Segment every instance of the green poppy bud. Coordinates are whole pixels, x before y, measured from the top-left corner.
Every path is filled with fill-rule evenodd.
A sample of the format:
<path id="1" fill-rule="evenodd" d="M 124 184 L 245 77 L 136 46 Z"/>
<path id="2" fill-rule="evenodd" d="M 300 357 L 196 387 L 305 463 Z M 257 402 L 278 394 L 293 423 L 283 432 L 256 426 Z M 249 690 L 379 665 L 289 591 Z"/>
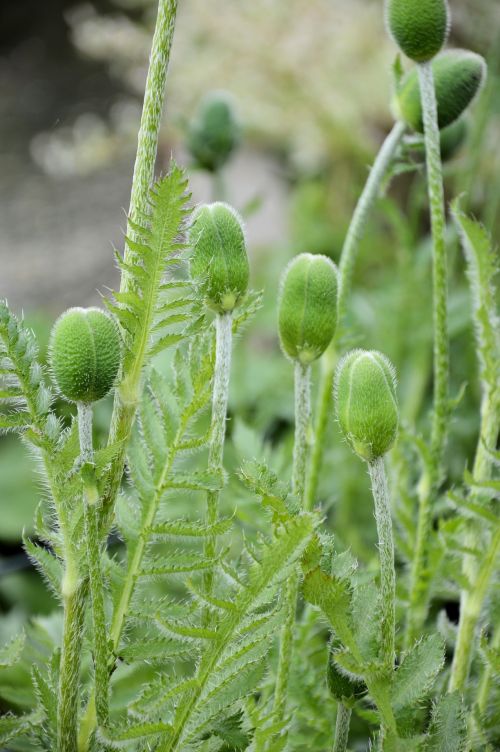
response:
<path id="1" fill-rule="evenodd" d="M 121 337 L 116 322 L 107 314 L 98 308 L 71 308 L 60 316 L 54 325 L 51 333 L 49 349 L 49 359 L 54 379 L 61 394 L 67 399 L 74 402 L 91 403 L 103 398 L 114 386 L 121 363 L 122 349 Z"/>
<path id="2" fill-rule="evenodd" d="M 227 162 L 240 140 L 240 129 L 236 120 L 230 101 L 223 95 L 219 93 L 212 93 L 202 100 L 199 109 L 189 127 L 187 137 L 187 146 L 195 163 L 200 167 L 214 173 Z"/>
<path id="3" fill-rule="evenodd" d="M 282 349 L 289 358 L 299 361 L 305 365 L 309 364 L 321 356 L 329 345 L 335 333 L 337 321 L 337 267 L 327 256 L 304 253 L 292 260 L 283 273 L 280 290 L 278 313 L 278 323 Z"/>
<path id="4" fill-rule="evenodd" d="M 193 250 L 191 261 L 191 276 L 198 281 L 207 305 L 221 314 L 231 312 L 245 295 L 248 288 L 249 268 L 244 231 L 241 218 L 233 208 L 226 204 L 218 202 L 200 207 L 194 214 L 190 232 L 190 240 Z"/>
<path id="5" fill-rule="evenodd" d="M 335 394 L 336 410 L 341 429 L 352 448 L 361 458 L 369 462 L 386 454 L 393 444 L 397 436 L 399 417 L 396 392 L 395 369 L 385 356 L 375 351 L 353 350 L 342 359 L 337 368 L 335 382 Z"/>
<path id="6" fill-rule="evenodd" d="M 441 50 L 447 39 L 450 24 L 449 11 L 447 0 L 386 0 L 386 18 L 389 31 L 395 42 L 406 56 L 419 64 L 430 60 Z"/>
<path id="7" fill-rule="evenodd" d="M 450 50 L 437 57 L 432 64 L 437 100 L 439 129 L 443 129 L 455 122 L 469 106 L 479 91 L 486 77 L 487 67 L 483 58 L 475 53 L 462 50 Z M 401 119 L 417 132 L 423 133 L 424 129 L 420 89 L 417 70 L 413 69 L 403 79 L 398 89 L 394 102 L 396 118 Z"/>

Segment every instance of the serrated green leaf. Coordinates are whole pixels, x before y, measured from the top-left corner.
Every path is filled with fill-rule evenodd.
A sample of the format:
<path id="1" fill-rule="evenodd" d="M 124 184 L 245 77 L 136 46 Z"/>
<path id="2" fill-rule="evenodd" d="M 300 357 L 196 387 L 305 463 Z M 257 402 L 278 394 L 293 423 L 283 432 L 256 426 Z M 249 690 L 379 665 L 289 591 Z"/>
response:
<path id="1" fill-rule="evenodd" d="M 429 737 L 423 748 L 423 752 L 464 752 L 466 745 L 467 728 L 462 699 L 458 693 L 452 693 L 441 697 L 433 709 L 431 723 L 429 729 Z"/>
<path id="2" fill-rule="evenodd" d="M 406 653 L 394 676 L 391 689 L 391 697 L 393 706 L 396 712 L 414 705 L 429 692 L 444 663 L 444 647 L 442 639 L 439 635 L 431 635 L 420 640 Z"/>
<path id="3" fill-rule="evenodd" d="M 0 648 L 0 669 L 13 666 L 20 658 L 23 651 L 26 639 L 26 633 L 22 632 L 11 639 L 10 642 Z"/>

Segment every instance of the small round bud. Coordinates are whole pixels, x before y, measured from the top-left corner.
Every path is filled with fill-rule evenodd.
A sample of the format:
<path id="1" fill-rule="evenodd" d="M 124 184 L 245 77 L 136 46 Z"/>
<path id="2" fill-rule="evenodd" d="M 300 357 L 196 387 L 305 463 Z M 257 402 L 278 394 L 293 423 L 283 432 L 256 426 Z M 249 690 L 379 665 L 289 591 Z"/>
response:
<path id="1" fill-rule="evenodd" d="M 436 93 L 438 112 L 438 123 L 440 129 L 446 128 L 458 119 L 470 105 L 479 91 L 486 77 L 487 67 L 483 58 L 475 53 L 462 50 L 450 50 L 437 57 L 432 64 Z M 413 69 L 403 79 L 398 89 L 394 102 L 395 114 L 417 132 L 423 133 L 424 129 L 420 89 L 417 70 Z"/>
<path id="2" fill-rule="evenodd" d="M 195 163 L 200 167 L 214 173 L 227 162 L 240 140 L 240 129 L 235 117 L 230 101 L 222 94 L 215 92 L 203 99 L 198 110 L 189 126 L 187 137 L 187 146 Z"/>
<path id="3" fill-rule="evenodd" d="M 352 448 L 361 458 L 369 462 L 386 454 L 395 441 L 398 429 L 399 417 L 396 393 L 395 369 L 385 356 L 375 351 L 353 350 L 342 359 L 337 368 L 335 382 L 335 394 L 336 410 L 341 429 Z"/>
<path id="4" fill-rule="evenodd" d="M 337 322 L 337 267 L 327 256 L 304 253 L 293 259 L 284 271 L 281 282 L 278 311 L 278 323 L 282 349 L 288 357 L 307 365 L 321 356 L 327 348 L 334 336 Z"/>
<path id="5" fill-rule="evenodd" d="M 419 64 L 430 60 L 441 50 L 447 39 L 450 24 L 449 11 L 447 0 L 386 0 L 386 16 L 388 29 L 395 42 L 406 56 Z"/>
<path id="6" fill-rule="evenodd" d="M 247 291 L 249 276 L 249 264 L 246 249 L 245 237 L 241 218 L 233 208 L 226 204 L 218 202 L 200 207 L 194 214 L 190 232 L 190 240 L 193 250 L 191 261 L 191 274 L 194 280 L 198 280 L 208 306 L 222 314 L 232 311 Z"/>
<path id="7" fill-rule="evenodd" d="M 92 403 L 104 397 L 114 386 L 121 363 L 122 345 L 118 328 L 114 320 L 107 314 L 98 308 L 72 308 L 61 315 L 54 325 L 51 333 L 49 349 L 49 358 L 53 376 L 60 392 L 67 400 L 75 402 Z"/>

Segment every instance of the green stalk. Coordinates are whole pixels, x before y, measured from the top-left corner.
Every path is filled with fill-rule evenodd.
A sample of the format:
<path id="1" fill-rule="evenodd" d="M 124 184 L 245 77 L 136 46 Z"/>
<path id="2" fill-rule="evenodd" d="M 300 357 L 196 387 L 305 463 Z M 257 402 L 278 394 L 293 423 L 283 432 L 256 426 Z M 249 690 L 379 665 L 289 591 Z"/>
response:
<path id="1" fill-rule="evenodd" d="M 346 311 L 346 304 L 351 290 L 352 276 L 358 248 L 366 226 L 369 215 L 377 200 L 383 182 L 393 161 L 396 151 L 401 142 L 406 130 L 405 124 L 397 121 L 383 143 L 374 163 L 353 215 L 342 250 L 339 265 L 338 320 L 338 330 L 333 342 L 323 356 L 321 363 L 322 367 L 316 412 L 316 421 L 305 504 L 306 509 L 310 509 L 315 503 L 324 450 L 324 443 L 328 417 L 331 413 L 333 379 L 337 360 L 336 353 L 336 346 L 342 331 L 342 326 Z"/>
<path id="2" fill-rule="evenodd" d="M 445 207 L 436 95 L 431 63 L 418 64 L 424 124 L 428 188 L 433 244 L 433 314 L 434 336 L 434 398 L 431 435 L 430 460 L 422 475 L 419 485 L 419 504 L 416 545 L 412 565 L 409 604 L 405 640 L 408 647 L 418 635 L 427 612 L 427 585 L 425 575 L 427 545 L 431 529 L 433 499 L 442 476 L 442 463 L 447 439 L 449 416 L 449 354 L 447 284 L 447 258 L 445 240 Z"/>
<path id="3" fill-rule="evenodd" d="M 349 734 L 352 709 L 341 702 L 338 703 L 337 713 L 335 735 L 335 739 L 333 748 L 333 752 L 346 752 L 347 748 Z"/>
<path id="4" fill-rule="evenodd" d="M 305 492 L 307 461 L 309 452 L 308 439 L 311 417 L 310 392 L 310 379 L 311 367 L 295 362 L 295 434 L 292 479 L 292 492 L 303 505 Z M 293 652 L 294 631 L 299 585 L 299 579 L 298 572 L 294 572 L 288 580 L 285 599 L 286 619 L 281 631 L 276 683 L 273 710 L 276 720 L 281 721 L 285 718 L 289 679 Z"/>
<path id="5" fill-rule="evenodd" d="M 109 712 L 109 678 L 108 655 L 108 631 L 105 613 L 103 579 L 101 567 L 101 550 L 98 521 L 99 494 L 96 486 L 95 469 L 93 461 L 92 426 L 92 406 L 88 404 L 78 403 L 78 419 L 82 468 L 84 507 L 84 521 L 88 576 L 92 610 L 92 637 L 95 689 L 95 703 L 97 724 L 107 723 Z"/>
<path id="6" fill-rule="evenodd" d="M 233 320 L 231 312 L 223 315 L 219 314 L 215 318 L 216 334 L 216 353 L 212 401 L 211 429 L 208 461 L 209 469 L 216 472 L 223 472 L 223 454 L 226 428 L 232 349 L 232 326 Z M 208 491 L 207 496 L 207 525 L 214 526 L 218 519 L 219 491 Z M 204 555 L 206 559 L 213 559 L 216 551 L 217 536 L 212 534 L 206 539 Z M 213 572 L 209 570 L 204 577 L 204 587 L 207 594 L 211 592 L 213 585 Z"/>
<path id="7" fill-rule="evenodd" d="M 470 591 L 463 590 L 461 596 L 460 618 L 456 646 L 451 671 L 449 687 L 450 691 L 458 690 L 463 691 L 468 677 L 472 655 L 476 641 L 477 626 L 488 590 L 494 573 L 500 551 L 500 528 L 493 535 L 482 560 L 479 564 L 474 556 L 465 554 L 463 564 L 463 573 L 470 583 Z M 491 477 L 492 465 L 491 448 L 496 446 L 500 424 L 500 409 L 499 398 L 494 387 L 492 392 L 488 392 L 483 400 L 481 429 L 472 476 L 478 482 L 487 480 Z M 474 522 L 466 538 L 466 546 L 473 548 L 482 547 L 481 531 Z M 482 494 L 480 490 L 472 495 L 472 501 L 481 503 Z"/>
<path id="8" fill-rule="evenodd" d="M 394 547 L 390 499 L 383 457 L 379 457 L 368 464 L 374 502 L 379 545 L 380 569 L 381 648 L 383 667 L 389 678 L 394 670 L 395 652 L 395 584 Z"/>
<path id="9" fill-rule="evenodd" d="M 83 624 L 85 599 L 82 587 L 75 583 L 74 588 L 70 590 L 68 586 L 63 594 L 64 613 L 62 646 L 60 664 L 57 715 L 57 752 L 75 752 L 77 745 L 77 724 L 79 705 L 79 681 L 83 635 Z"/>
<path id="10" fill-rule="evenodd" d="M 471 584 L 471 590 L 462 597 L 459 629 L 450 678 L 449 691 L 464 691 L 468 677 L 473 650 L 475 645 L 477 626 L 489 587 L 496 569 L 498 558 L 500 554 L 500 528 L 494 533 L 475 579 Z"/>
<path id="11" fill-rule="evenodd" d="M 142 214 L 147 214 L 148 208 L 147 202 L 149 189 L 153 182 L 158 142 L 165 96 L 166 79 L 176 19 L 178 0 L 159 0 L 158 12 L 151 52 L 143 106 L 133 178 L 129 214 L 130 218 L 136 222 Z M 109 489 L 103 501 L 104 510 L 109 518 L 122 479 L 127 439 L 129 438 L 139 398 L 141 375 L 148 343 L 150 321 L 146 321 L 143 330 L 144 335 L 139 343 L 128 341 L 127 345 L 135 355 L 128 372 L 123 373 L 121 384 L 116 390 L 108 444 L 121 443 L 122 448 L 112 464 L 109 481 Z M 121 280 L 120 292 L 126 292 L 130 289 L 131 279 L 124 270 Z M 129 264 L 133 259 L 133 252 L 126 246 L 124 261 Z M 134 232 L 131 226 L 127 226 L 127 237 L 135 238 Z"/>

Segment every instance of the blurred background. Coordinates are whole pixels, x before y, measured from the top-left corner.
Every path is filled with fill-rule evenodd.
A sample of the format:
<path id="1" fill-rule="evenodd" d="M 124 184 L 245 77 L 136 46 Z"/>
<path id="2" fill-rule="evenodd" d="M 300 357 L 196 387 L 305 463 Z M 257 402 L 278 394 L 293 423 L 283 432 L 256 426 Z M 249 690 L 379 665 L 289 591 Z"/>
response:
<path id="1" fill-rule="evenodd" d="M 383 0 L 180 0 L 157 173 L 167 169 L 171 154 L 189 171 L 194 203 L 222 195 L 239 209 L 247 220 L 254 288 L 264 290 L 263 307 L 237 345 L 232 386 L 228 463 L 236 468 L 244 458 L 264 454 L 286 473 L 292 435 L 292 370 L 279 351 L 275 322 L 276 293 L 281 269 L 296 252 L 311 251 L 338 257 L 353 208 L 380 143 L 391 127 L 392 65 L 396 52 L 383 27 Z M 119 284 L 112 247 L 122 248 L 141 102 L 156 6 L 152 0 L 3 0 L 0 6 L 0 293 L 34 327 L 44 352 L 53 319 L 69 305 L 98 304 L 102 293 Z M 349 313 L 349 343 L 384 350 L 397 365 L 405 421 L 425 428 L 431 399 L 431 271 L 424 175 L 420 159 L 402 154 L 362 242 Z M 500 5 L 494 0 L 452 0 L 453 30 L 450 45 L 469 47 L 489 58 L 490 80 L 469 117 L 466 140 L 446 164 L 447 199 L 465 191 L 469 207 L 498 235 L 500 199 Z M 6 614 L 0 633 L 32 613 L 48 613 L 54 606 L 37 575 L 28 568 L 21 547 L 22 530 L 29 534 L 41 488 L 34 463 L 16 440 L 0 438 L 0 607 Z M 332 419 L 319 498 L 340 541 L 364 561 L 372 560 L 374 527 L 365 474 L 341 442 Z M 461 476 L 477 438 L 478 388 L 467 291 L 460 249 L 450 229 L 451 319 L 454 394 L 466 383 L 466 392 L 455 414 L 449 463 L 452 475 Z M 228 144 L 226 163 L 215 174 L 193 141 L 200 110 L 214 91 L 221 92 L 238 124 L 238 137 Z M 230 504 L 238 503 L 241 520 L 252 521 L 242 489 L 234 485 Z M 105 440 L 110 404 L 99 404 L 96 420 L 98 436 Z"/>

